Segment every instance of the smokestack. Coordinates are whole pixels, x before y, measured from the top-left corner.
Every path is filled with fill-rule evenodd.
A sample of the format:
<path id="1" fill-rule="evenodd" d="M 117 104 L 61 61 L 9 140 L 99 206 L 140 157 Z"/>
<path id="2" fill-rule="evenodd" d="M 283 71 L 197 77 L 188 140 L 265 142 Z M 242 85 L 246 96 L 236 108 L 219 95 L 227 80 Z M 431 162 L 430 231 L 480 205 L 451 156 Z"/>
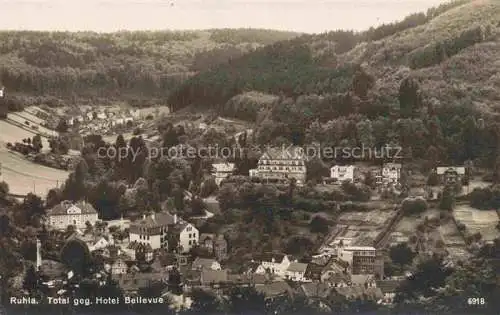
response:
<path id="1" fill-rule="evenodd" d="M 41 242 L 38 238 L 36 241 L 36 270 L 39 271 L 41 267 L 42 263 L 41 250 Z"/>

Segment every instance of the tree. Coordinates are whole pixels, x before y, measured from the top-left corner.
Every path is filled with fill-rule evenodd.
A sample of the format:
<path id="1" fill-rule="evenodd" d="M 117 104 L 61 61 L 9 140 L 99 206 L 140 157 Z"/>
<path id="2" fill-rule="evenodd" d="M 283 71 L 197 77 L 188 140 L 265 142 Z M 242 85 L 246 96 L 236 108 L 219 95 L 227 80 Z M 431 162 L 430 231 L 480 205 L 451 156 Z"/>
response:
<path id="1" fill-rule="evenodd" d="M 401 82 L 399 90 L 399 96 L 400 112 L 403 117 L 411 117 L 417 110 L 421 108 L 422 104 L 422 98 L 419 84 L 414 78 L 408 77 Z"/>
<path id="2" fill-rule="evenodd" d="M 443 210 L 447 210 L 449 211 L 453 210 L 455 200 L 454 199 L 454 195 L 451 187 L 445 187 L 441 195 L 440 203 L 439 204 L 439 208 Z"/>
<path id="3" fill-rule="evenodd" d="M 326 234 L 329 230 L 329 223 L 327 219 L 319 215 L 315 215 L 312 219 L 309 225 L 311 233 L 317 233 Z"/>
<path id="4" fill-rule="evenodd" d="M 365 69 L 361 68 L 359 69 L 358 69 L 354 75 L 352 84 L 352 88 L 355 94 L 358 96 L 362 99 L 366 99 L 367 97 L 368 91 L 373 87 L 375 82 L 375 78 L 371 75 L 366 72 Z"/>
<path id="5" fill-rule="evenodd" d="M 390 257 L 392 262 L 401 266 L 407 265 L 410 264 L 415 256 L 415 254 L 412 250 L 406 243 L 403 243 L 390 247 L 389 254 Z"/>
<path id="6" fill-rule="evenodd" d="M 26 271 L 26 273 L 23 282 L 23 288 L 28 291 L 31 295 L 35 294 L 38 288 L 38 284 L 39 278 L 34 266 L 30 265 Z"/>
<path id="7" fill-rule="evenodd" d="M 56 132 L 57 131 L 61 133 L 66 133 L 68 131 L 68 127 L 67 123 L 65 119 L 61 119 L 58 124 L 56 128 Z"/>
<path id="8" fill-rule="evenodd" d="M 428 206 L 426 201 L 422 198 L 408 198 L 404 199 L 401 205 L 402 210 L 405 215 L 409 215 L 418 214 L 423 212 L 427 210 Z"/>
<path id="9" fill-rule="evenodd" d="M 206 206 L 202 199 L 197 196 L 195 197 L 193 197 L 191 201 L 191 215 L 196 216 L 204 216 L 206 213 L 205 208 L 206 210 Z"/>
<path id="10" fill-rule="evenodd" d="M 32 141 L 32 145 L 34 149 L 37 153 L 39 153 L 43 147 L 42 140 L 41 141 L 41 136 L 37 134 L 37 135 L 34 136 Z"/>
<path id="11" fill-rule="evenodd" d="M 56 188 L 51 188 L 47 194 L 46 199 L 46 206 L 49 208 L 51 208 L 55 206 L 61 202 L 62 200 L 62 192 L 60 189 Z"/>
<path id="12" fill-rule="evenodd" d="M 3 181 L 1 182 L 0 183 L 0 200 L 6 200 L 7 196 L 9 192 L 9 187 L 7 183 Z"/>
<path id="13" fill-rule="evenodd" d="M 221 310 L 221 304 L 217 297 L 213 294 L 204 290 L 197 289 L 193 289 L 190 295 L 193 301 L 191 306 L 187 314 L 218 314 Z"/>
<path id="14" fill-rule="evenodd" d="M 232 287 L 227 293 L 229 300 L 229 313 L 237 315 L 250 314 L 265 314 L 265 304 L 264 295 L 256 291 L 255 287 Z"/>
<path id="15" fill-rule="evenodd" d="M 83 241 L 76 239 L 71 239 L 64 245 L 61 251 L 61 262 L 63 263 L 76 273 L 81 275 L 85 275 L 88 270 L 90 266 L 91 258 L 89 250 L 87 246 Z"/>

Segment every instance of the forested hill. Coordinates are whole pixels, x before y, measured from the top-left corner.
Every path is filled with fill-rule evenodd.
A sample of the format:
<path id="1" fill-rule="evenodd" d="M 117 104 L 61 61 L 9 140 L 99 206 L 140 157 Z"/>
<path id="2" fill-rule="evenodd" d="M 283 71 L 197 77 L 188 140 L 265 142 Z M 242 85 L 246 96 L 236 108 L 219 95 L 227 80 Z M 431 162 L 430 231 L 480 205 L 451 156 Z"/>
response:
<path id="1" fill-rule="evenodd" d="M 498 77 L 500 50 L 498 37 L 500 16 L 500 0 L 460 0 L 450 2 L 422 13 L 414 14 L 399 22 L 370 29 L 365 32 L 335 31 L 317 35 L 306 35 L 267 46 L 192 77 L 179 87 L 169 98 L 169 103 L 175 110 L 190 105 L 221 109 L 221 114 L 253 119 L 259 109 L 258 100 L 251 100 L 248 104 L 241 101 L 244 97 L 235 102 L 232 97 L 254 90 L 258 92 L 291 98 L 287 111 L 288 122 L 292 123 L 291 117 L 305 117 L 304 125 L 317 119 L 324 121 L 354 112 L 369 116 L 386 115 L 400 107 L 398 96 L 401 81 L 410 75 L 419 85 L 425 102 L 439 105 L 477 104 L 475 108 L 492 111 L 495 103 L 500 97 L 498 86 Z"/>
<path id="2" fill-rule="evenodd" d="M 170 91 L 189 76 L 232 58 L 238 57 L 261 46 L 296 37 L 297 33 L 255 29 L 212 29 L 214 30 L 181 32 L 167 31 L 145 31 L 112 33 L 8 31 L 0 32 L 0 85 L 4 84 L 12 107 L 16 103 L 37 102 L 46 102 L 53 103 L 92 100 L 96 103 L 110 101 L 127 101 L 141 105 L 157 102 L 163 102 Z"/>

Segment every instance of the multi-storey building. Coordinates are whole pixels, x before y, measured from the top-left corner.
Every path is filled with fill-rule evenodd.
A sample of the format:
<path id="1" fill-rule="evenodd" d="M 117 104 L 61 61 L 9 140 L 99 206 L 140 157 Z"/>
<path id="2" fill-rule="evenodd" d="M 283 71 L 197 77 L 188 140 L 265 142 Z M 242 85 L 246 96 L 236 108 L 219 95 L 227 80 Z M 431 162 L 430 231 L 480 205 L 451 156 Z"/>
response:
<path id="1" fill-rule="evenodd" d="M 306 180 L 306 176 L 307 172 L 306 167 L 306 156 L 302 148 L 296 147 L 290 147 L 286 148 L 271 148 L 264 153 L 259 160 L 257 169 L 250 170 L 250 177 L 257 177 L 263 180 L 275 182 L 287 182 L 293 178 L 296 182 L 297 185 L 303 185 Z"/>
<path id="2" fill-rule="evenodd" d="M 198 230 L 191 224 L 177 217 L 177 215 L 166 212 L 154 213 L 148 216 L 144 216 L 142 220 L 131 224 L 129 232 L 129 239 L 131 243 L 136 242 L 147 245 L 150 245 L 152 249 L 166 248 L 170 250 L 179 250 L 182 252 L 187 252 L 198 243 L 199 235 Z"/>
<path id="3" fill-rule="evenodd" d="M 384 184 L 398 184 L 401 176 L 401 171 L 402 165 L 398 163 L 386 163 L 383 165 L 382 172 L 382 180 Z"/>
<path id="4" fill-rule="evenodd" d="M 453 185 L 461 181 L 465 175 L 466 172 L 465 167 L 456 167 L 450 166 L 452 167 L 437 167 L 436 172 L 439 177 L 442 184 L 445 185 Z"/>
<path id="5" fill-rule="evenodd" d="M 349 263 L 352 275 L 361 274 L 374 274 L 382 275 L 383 270 L 380 270 L 381 267 L 379 258 L 377 255 L 377 251 L 374 247 L 368 246 L 350 246 L 342 248 L 339 252 L 339 259 Z"/>
<path id="6" fill-rule="evenodd" d="M 215 163 L 211 165 L 213 169 L 213 174 L 215 177 L 216 184 L 218 185 L 226 178 L 232 175 L 235 170 L 235 164 L 233 163 Z"/>
<path id="7" fill-rule="evenodd" d="M 338 165 L 334 165 L 330 170 L 331 174 L 330 177 L 338 182 L 340 182 L 349 181 L 354 182 L 355 176 L 355 167 L 352 165 L 344 166 Z"/>
<path id="8" fill-rule="evenodd" d="M 63 201 L 48 211 L 47 217 L 49 226 L 54 229 L 65 229 L 71 225 L 77 228 L 85 228 L 87 222 L 93 225 L 98 221 L 98 214 L 95 208 L 89 203 L 85 201 L 81 201 L 77 203 L 74 203 L 70 201 Z"/>

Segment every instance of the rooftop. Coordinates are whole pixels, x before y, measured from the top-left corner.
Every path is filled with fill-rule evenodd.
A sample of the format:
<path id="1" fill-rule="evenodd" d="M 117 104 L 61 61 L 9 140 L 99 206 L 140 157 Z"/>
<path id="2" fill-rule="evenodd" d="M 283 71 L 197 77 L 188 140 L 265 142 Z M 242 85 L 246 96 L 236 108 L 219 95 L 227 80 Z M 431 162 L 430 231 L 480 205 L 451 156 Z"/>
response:
<path id="1" fill-rule="evenodd" d="M 287 271 L 292 272 L 301 272 L 305 273 L 305 272 L 307 268 L 308 264 L 295 262 L 292 262 L 287 269 Z"/>
<path id="2" fill-rule="evenodd" d="M 84 214 L 97 214 L 96 210 L 91 204 L 84 201 L 80 201 L 76 203 L 69 201 L 63 201 L 48 211 L 48 216 L 59 215 Z"/>

